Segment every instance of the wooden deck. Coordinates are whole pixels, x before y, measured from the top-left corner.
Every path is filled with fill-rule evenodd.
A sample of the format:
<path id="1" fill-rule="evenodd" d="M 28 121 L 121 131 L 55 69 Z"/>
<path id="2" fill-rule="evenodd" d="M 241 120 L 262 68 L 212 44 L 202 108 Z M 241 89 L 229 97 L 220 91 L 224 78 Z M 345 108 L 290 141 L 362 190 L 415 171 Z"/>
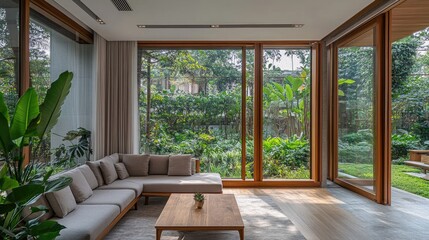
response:
<path id="1" fill-rule="evenodd" d="M 393 189 L 392 194 L 392 206 L 386 206 L 380 205 L 334 184 L 330 184 L 328 188 L 315 188 L 297 189 L 293 188 L 285 189 L 224 189 L 224 193 L 232 193 L 240 195 L 269 195 L 277 204 L 284 213 L 296 226 L 307 239 L 427 239 L 429 236 L 429 200 L 397 189 Z"/>

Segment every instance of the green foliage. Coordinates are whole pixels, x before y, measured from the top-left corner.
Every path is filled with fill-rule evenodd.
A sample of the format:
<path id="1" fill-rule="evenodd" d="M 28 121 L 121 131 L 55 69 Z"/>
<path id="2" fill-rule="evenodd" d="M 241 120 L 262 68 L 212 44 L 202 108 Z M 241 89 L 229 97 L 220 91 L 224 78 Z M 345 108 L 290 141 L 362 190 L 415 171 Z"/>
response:
<path id="1" fill-rule="evenodd" d="M 409 133 L 405 131 L 402 131 L 402 133 L 394 134 L 392 134 L 391 143 L 392 143 L 391 147 L 391 154 L 392 160 L 403 158 L 408 156 L 408 151 L 411 150 L 422 149 L 423 147 L 420 143 L 420 139 L 416 136 Z"/>
<path id="2" fill-rule="evenodd" d="M 353 133 L 347 134 L 343 136 L 339 139 L 338 146 L 339 162 L 344 163 L 373 163 L 373 135 L 371 130 L 366 129 Z"/>
<path id="3" fill-rule="evenodd" d="M 409 75 L 412 73 L 414 64 L 416 59 L 417 49 L 420 44 L 416 38 L 412 37 L 407 37 L 407 38 L 397 41 L 392 44 L 392 88 L 393 94 L 401 94 L 402 90 Z"/>
<path id="4" fill-rule="evenodd" d="M 57 167 L 61 169 L 68 169 L 76 166 L 79 164 L 79 160 L 84 157 L 84 161 L 89 161 L 91 155 L 93 151 L 91 147 L 91 132 L 84 128 L 79 127 L 77 130 L 72 130 L 68 132 L 65 136 L 61 136 L 63 141 L 67 141 L 68 143 L 67 145 L 63 144 L 59 145 L 59 147 L 53 149 L 54 155 L 54 160 L 51 164 L 51 167 Z M 59 136 L 61 135 L 55 134 Z"/>
<path id="5" fill-rule="evenodd" d="M 22 219 L 22 213 L 24 209 L 34 202 L 44 193 L 59 190 L 71 184 L 71 178 L 60 178 L 53 180 L 49 179 L 53 171 L 44 171 L 42 164 L 31 158 L 28 164 L 24 165 L 24 148 L 30 146 L 34 140 L 43 140 L 44 134 L 53 127 L 57 120 L 62 106 L 70 88 L 73 74 L 69 72 L 62 73 L 58 80 L 52 83 L 52 87 L 48 92 L 42 105 L 39 112 L 38 96 L 33 88 L 29 88 L 19 100 L 15 108 L 15 112 L 10 122 L 7 109 L 3 108 L 6 104 L 2 101 L 0 104 L 0 153 L 1 155 L 0 160 L 4 162 L 3 167 L 0 173 L 0 235 L 4 239 L 54 239 L 63 227 L 57 223 L 49 221 L 41 223 L 38 218 L 24 223 Z M 45 211 L 38 207 L 31 209 L 35 211 Z M 3 93 L 0 93 L 0 100 L 3 100 Z M 41 125 L 44 131 L 37 131 Z"/>
<path id="6" fill-rule="evenodd" d="M 195 193 L 193 198 L 194 198 L 195 201 L 201 202 L 205 200 L 205 196 L 201 193 Z"/>

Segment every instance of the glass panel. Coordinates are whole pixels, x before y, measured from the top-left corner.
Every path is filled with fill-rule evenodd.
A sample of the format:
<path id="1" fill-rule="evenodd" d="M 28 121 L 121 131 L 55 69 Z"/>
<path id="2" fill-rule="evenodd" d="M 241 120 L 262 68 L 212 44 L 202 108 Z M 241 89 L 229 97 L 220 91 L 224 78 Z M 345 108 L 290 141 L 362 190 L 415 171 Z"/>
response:
<path id="1" fill-rule="evenodd" d="M 254 49 L 246 49 L 246 85 L 247 86 L 246 93 L 246 143 L 246 179 L 254 179 L 254 130 L 253 132 L 254 126 L 254 120 L 253 122 L 254 116 L 253 110 L 254 98 L 254 69 L 255 53 Z"/>
<path id="2" fill-rule="evenodd" d="M 48 161 L 59 170 L 71 167 L 90 159 L 91 135 L 91 131 L 93 131 L 93 107 L 94 87 L 95 83 L 92 64 L 93 60 L 93 45 L 89 44 L 80 44 L 71 39 L 69 34 L 64 34 L 65 31 L 35 12 L 32 12 L 31 16 L 30 31 L 30 74 L 31 84 L 36 90 L 39 96 L 39 101 L 43 102 L 48 88 L 52 82 L 56 80 L 61 73 L 65 71 L 71 71 L 74 75 L 70 92 L 62 108 L 61 115 L 57 123 L 45 140 L 44 140 L 37 149 L 38 143 L 33 144 L 34 148 L 32 152 L 33 158 L 37 158 L 43 161 Z M 77 148 L 79 146 L 79 151 L 72 150 Z M 67 140 L 63 139 L 68 135 Z"/>
<path id="3" fill-rule="evenodd" d="M 139 101 L 141 136 L 140 151 L 157 154 L 171 154 L 186 153 L 191 154 L 202 160 L 201 167 L 203 172 L 219 172 L 223 178 L 241 178 L 241 103 L 241 66 L 241 49 L 191 50 L 151 50 L 139 49 L 139 58 L 141 65 L 139 75 L 140 86 Z"/>
<path id="4" fill-rule="evenodd" d="M 338 157 L 338 178 L 345 180 L 354 185 L 365 188 L 366 190 L 374 192 L 374 104 L 375 62 L 375 46 L 374 33 L 375 29 L 371 29 L 344 45 L 338 48 Z"/>
<path id="5" fill-rule="evenodd" d="M 0 36 L 0 92 L 4 95 L 4 99 L 9 110 L 9 114 L 12 116 L 14 112 L 15 105 L 18 99 L 18 74 L 19 69 L 18 65 L 19 49 L 19 5 L 18 1 L 0 1 L 0 28 L 2 32 Z"/>
<path id="6" fill-rule="evenodd" d="M 310 153 L 311 99 L 311 61 L 309 48 L 300 49 L 280 48 L 265 48 L 263 53 L 264 57 L 263 102 L 263 175 L 264 179 L 310 179 Z"/>

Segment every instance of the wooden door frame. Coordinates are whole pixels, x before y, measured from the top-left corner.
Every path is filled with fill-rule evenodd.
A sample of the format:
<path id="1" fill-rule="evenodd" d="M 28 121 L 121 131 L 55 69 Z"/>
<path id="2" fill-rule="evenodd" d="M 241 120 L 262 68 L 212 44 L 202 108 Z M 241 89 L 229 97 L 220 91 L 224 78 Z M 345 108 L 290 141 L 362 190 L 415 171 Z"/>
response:
<path id="1" fill-rule="evenodd" d="M 390 182 L 391 175 L 390 168 L 390 162 L 391 110 L 391 83 L 390 72 L 391 68 L 389 36 L 390 17 L 390 13 L 384 13 L 362 26 L 353 31 L 337 41 L 333 43 L 332 52 L 332 88 L 331 125 L 330 150 L 331 154 L 330 171 L 331 179 L 336 183 L 370 199 L 382 204 L 390 204 L 391 200 L 390 191 L 391 191 Z M 374 88 L 374 154 L 374 192 L 370 192 L 365 188 L 357 186 L 338 178 L 338 84 L 338 48 L 354 39 L 363 33 L 371 29 L 375 29 L 375 34 L 376 54 Z"/>
<path id="2" fill-rule="evenodd" d="M 234 48 L 245 52 L 246 49 L 255 49 L 255 69 L 254 108 L 254 179 L 244 179 L 245 159 L 242 158 L 242 166 L 241 179 L 223 179 L 223 183 L 224 187 L 320 187 L 321 181 L 321 146 L 320 138 L 321 122 L 320 111 L 322 102 L 321 99 L 321 70 L 320 66 L 321 56 L 321 44 L 317 41 L 141 41 L 137 43 L 139 48 L 156 49 L 222 49 Z M 263 109 L 262 102 L 263 92 L 262 88 L 263 74 L 262 68 L 263 54 L 264 47 L 275 47 L 306 47 L 311 50 L 312 58 L 312 73 L 311 122 L 311 159 L 310 163 L 311 167 L 311 179 L 288 180 L 284 179 L 263 179 L 262 145 Z M 242 76 L 245 76 L 244 69 L 242 65 Z M 245 156 L 242 149 L 242 157 Z M 242 109 L 244 108 L 242 103 Z"/>

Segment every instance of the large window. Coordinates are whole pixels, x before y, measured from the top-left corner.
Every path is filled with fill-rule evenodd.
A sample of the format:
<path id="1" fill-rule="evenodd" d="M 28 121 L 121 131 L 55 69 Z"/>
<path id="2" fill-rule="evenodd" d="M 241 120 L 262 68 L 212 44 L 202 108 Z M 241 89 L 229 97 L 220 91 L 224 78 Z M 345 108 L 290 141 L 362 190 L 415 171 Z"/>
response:
<path id="1" fill-rule="evenodd" d="M 87 134 L 86 130 L 93 131 L 93 100 L 95 88 L 92 63 L 93 49 L 92 44 L 78 44 L 68 32 L 35 11 L 32 11 L 30 25 L 30 78 L 31 86 L 35 88 L 39 96 L 39 101 L 43 102 L 47 90 L 52 82 L 56 80 L 61 73 L 65 71 L 71 71 L 74 75 L 70 92 L 65 101 L 60 118 L 47 139 L 43 142 L 39 144 L 32 144 L 37 147 L 32 150 L 33 158 L 38 158 L 44 161 L 54 163 L 54 165 L 64 167 L 70 167 L 80 162 L 86 161 L 88 156 L 84 154 L 78 158 L 74 157 L 67 159 L 70 147 L 78 141 L 82 134 Z M 68 136 L 68 140 L 63 140 L 69 131 L 76 131 Z M 77 138 L 70 140 L 73 137 Z"/>
<path id="2" fill-rule="evenodd" d="M 311 104 L 311 74 L 310 69 L 311 63 L 310 52 L 310 48 L 300 49 L 277 47 L 275 48 L 264 48 L 264 68 L 263 91 L 263 177 L 266 179 L 272 178 L 287 179 L 310 179 L 310 148 Z"/>
<path id="3" fill-rule="evenodd" d="M 11 115 L 13 115 L 14 107 L 17 101 L 19 93 L 18 92 L 19 88 L 18 85 L 19 69 L 18 65 L 19 53 L 19 5 L 18 1 L 11 1 L 1 1 L 0 6 L 0 72 L 0 92 L 3 93 L 5 100 Z"/>
<path id="4" fill-rule="evenodd" d="M 140 49 L 139 55 L 141 60 L 140 78 L 140 103 L 139 107 L 141 119 L 141 152 L 147 152 L 160 154 L 173 153 L 188 153 L 198 157 L 202 160 L 202 171 L 217 172 L 227 178 L 242 178 L 242 172 L 242 115 L 243 95 L 242 62 L 242 49 L 186 50 L 160 50 Z M 252 85 L 248 84 L 247 88 L 244 92 L 252 92 Z M 249 106 L 253 98 L 249 97 Z"/>
<path id="5" fill-rule="evenodd" d="M 317 74 L 312 69 L 312 47 L 277 47 L 267 45 L 259 51 L 261 45 L 256 45 L 222 48 L 192 48 L 186 47 L 170 48 L 154 47 L 149 45 L 139 49 L 139 101 L 140 123 L 140 152 L 156 154 L 191 154 L 201 160 L 202 172 L 219 172 L 223 178 L 261 181 L 273 179 L 280 180 L 309 180 L 317 178 L 317 171 L 312 171 L 312 164 L 316 161 L 316 156 L 311 154 L 312 122 L 312 94 L 312 75 Z"/>

